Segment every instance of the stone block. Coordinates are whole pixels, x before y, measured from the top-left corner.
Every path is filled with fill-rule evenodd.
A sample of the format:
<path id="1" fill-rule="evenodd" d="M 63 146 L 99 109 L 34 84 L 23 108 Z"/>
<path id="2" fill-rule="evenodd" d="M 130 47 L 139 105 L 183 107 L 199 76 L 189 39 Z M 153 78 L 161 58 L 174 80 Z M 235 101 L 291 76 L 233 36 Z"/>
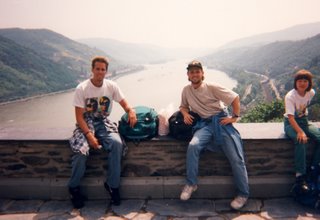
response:
<path id="1" fill-rule="evenodd" d="M 0 181 L 0 198 L 21 199 L 30 199 L 28 200 L 37 199 L 50 199 L 51 197 L 51 193 L 50 181 L 49 179 L 31 178 L 1 178 Z"/>
<path id="2" fill-rule="evenodd" d="M 122 196 L 123 194 L 126 199 L 143 199 L 150 198 L 154 199 L 159 198 L 163 198 L 164 193 L 163 184 L 163 178 L 161 177 L 136 177 L 138 178 L 130 177 L 125 177 L 127 178 L 122 178 L 121 185 L 121 190 Z"/>
<path id="3" fill-rule="evenodd" d="M 156 215 L 164 216 L 181 217 L 191 217 L 212 216 L 217 216 L 218 214 L 214 211 L 214 207 L 212 201 L 210 200 L 197 200 L 191 199 L 187 201 L 183 201 L 175 199 L 167 199 L 163 200 L 152 200 L 148 202 L 147 211 L 151 212 L 156 213 Z"/>
<path id="4" fill-rule="evenodd" d="M 41 200 L 15 200 L 15 201 L 11 203 L 9 207 L 8 206 L 5 212 L 6 213 L 16 213 L 14 214 L 21 213 L 33 213 L 38 211 L 43 204 L 44 202 Z"/>
<path id="5" fill-rule="evenodd" d="M 319 211 L 314 209 L 303 206 L 294 201 L 293 199 L 289 198 L 281 198 L 279 199 L 272 199 L 264 201 L 264 206 L 262 209 L 263 213 L 264 212 L 263 216 L 267 216 L 271 219 L 303 219 L 309 217 L 311 218 L 309 219 L 320 219 L 320 216 Z M 284 213 L 283 210 L 287 210 Z"/>

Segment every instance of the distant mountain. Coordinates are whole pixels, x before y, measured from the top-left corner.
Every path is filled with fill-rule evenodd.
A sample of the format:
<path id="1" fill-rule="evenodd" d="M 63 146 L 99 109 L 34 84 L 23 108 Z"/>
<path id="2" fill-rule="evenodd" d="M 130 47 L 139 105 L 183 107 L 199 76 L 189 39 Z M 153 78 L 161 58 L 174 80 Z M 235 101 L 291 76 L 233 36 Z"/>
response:
<path id="1" fill-rule="evenodd" d="M 55 62 L 63 65 L 73 70 L 81 72 L 82 74 L 90 72 L 91 59 L 95 56 L 99 55 L 103 56 L 107 56 L 111 60 L 110 65 L 110 71 L 113 71 L 124 68 L 127 68 L 126 65 L 118 61 L 108 54 L 100 50 L 91 48 L 86 45 L 80 43 L 76 41 L 70 39 L 60 34 L 47 29 L 31 29 L 11 28 L 9 29 L 0 29 L 0 35 L 1 35 L 12 40 L 18 44 L 31 49 L 35 51 L 40 55 L 49 59 Z"/>
<path id="2" fill-rule="evenodd" d="M 261 46 L 272 42 L 279 41 L 284 41 L 291 40 L 293 41 L 305 39 L 316 35 L 320 33 L 320 21 L 315 23 L 301 24 L 281 30 L 273 32 L 260 34 L 254 36 L 243 38 L 230 42 L 219 48 L 220 50 L 230 48 L 248 47 L 257 46 Z"/>
<path id="3" fill-rule="evenodd" d="M 245 69 L 250 71 L 264 74 L 267 73 L 272 77 L 276 77 L 282 74 L 290 73 L 296 69 L 303 68 L 310 68 L 311 63 L 320 56 L 320 34 L 304 40 L 296 41 L 290 41 L 276 42 L 255 48 L 249 48 L 227 49 L 205 57 L 206 64 L 210 66 L 221 66 L 240 69 Z M 320 74 L 317 70 L 315 74 Z"/>
<path id="4" fill-rule="evenodd" d="M 112 56 L 118 60 L 128 63 L 136 65 L 137 64 L 148 64 L 165 62 L 171 60 L 176 59 L 189 58 L 193 58 L 207 54 L 213 50 L 209 48 L 202 48 L 198 49 L 190 48 L 167 48 L 153 45 L 149 44 L 140 44 L 128 43 L 106 38 L 89 38 L 87 39 L 78 39 L 79 42 L 86 44 L 94 48 L 98 48 L 104 51 L 105 53 L 112 54 Z"/>
<path id="5" fill-rule="evenodd" d="M 78 82 L 84 78 L 87 78 L 90 73 L 91 65 L 91 59 L 97 55 L 108 56 L 110 60 L 110 72 L 127 70 L 134 67 L 122 63 L 100 50 L 93 49 L 88 46 L 72 40 L 52 31 L 44 29 L 28 29 L 12 28 L 10 29 L 0 29 L 0 79 L 1 83 L 0 90 L 0 102 L 12 100 L 42 94 L 74 88 Z"/>

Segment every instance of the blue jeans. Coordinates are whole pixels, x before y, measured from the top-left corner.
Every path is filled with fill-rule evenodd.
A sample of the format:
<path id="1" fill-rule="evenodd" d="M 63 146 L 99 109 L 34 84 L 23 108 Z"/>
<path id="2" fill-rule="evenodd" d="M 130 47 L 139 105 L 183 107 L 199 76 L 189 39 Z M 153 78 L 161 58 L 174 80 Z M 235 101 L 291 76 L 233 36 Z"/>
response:
<path id="1" fill-rule="evenodd" d="M 108 152 L 108 168 L 107 177 L 106 181 L 109 186 L 113 188 L 118 188 L 120 185 L 121 163 L 122 152 L 123 146 L 122 141 L 118 133 L 107 133 L 103 121 L 99 120 L 93 122 L 95 130 L 95 135 L 104 150 Z M 76 187 L 80 185 L 80 182 L 85 173 L 86 167 L 86 161 L 88 156 L 80 153 L 75 153 L 72 158 L 72 174 L 68 184 L 69 187 Z"/>
<path id="2" fill-rule="evenodd" d="M 293 141 L 295 149 L 294 157 L 295 165 L 295 170 L 297 173 L 306 174 L 306 154 L 308 143 L 304 144 L 297 141 L 297 134 L 296 132 L 290 124 L 287 118 L 285 118 L 284 125 L 284 129 L 287 136 Z M 313 125 L 308 123 L 308 121 L 306 117 L 302 118 L 299 119 L 297 118 L 296 117 L 296 121 L 300 127 L 305 133 L 309 138 L 314 140 L 316 145 L 313 154 L 312 162 L 311 165 L 318 165 L 320 162 L 320 133 L 319 128 Z"/>
<path id="3" fill-rule="evenodd" d="M 232 169 L 235 184 L 238 191 L 238 195 L 247 197 L 249 196 L 249 192 L 248 177 L 244 159 L 243 150 L 236 147 L 234 142 L 225 129 L 221 129 L 221 135 L 223 143 L 223 146 L 220 147 L 228 159 Z M 200 154 L 213 139 L 213 129 L 210 123 L 195 132 L 193 137 L 189 144 L 187 152 L 187 185 L 193 185 L 197 184 L 198 180 L 197 181 L 199 161 Z M 230 124 L 226 126 L 231 126 Z"/>

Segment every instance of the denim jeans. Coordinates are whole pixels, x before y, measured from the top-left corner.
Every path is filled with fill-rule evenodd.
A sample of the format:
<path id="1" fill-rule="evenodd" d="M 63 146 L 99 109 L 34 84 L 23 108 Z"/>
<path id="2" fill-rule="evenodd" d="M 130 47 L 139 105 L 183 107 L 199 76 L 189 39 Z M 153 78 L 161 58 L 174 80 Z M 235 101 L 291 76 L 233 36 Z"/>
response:
<path id="1" fill-rule="evenodd" d="M 290 124 L 287 118 L 286 118 L 284 122 L 284 129 L 287 136 L 293 141 L 295 149 L 294 157 L 295 165 L 295 170 L 297 173 L 306 174 L 306 155 L 308 143 L 304 144 L 297 141 L 297 134 L 296 132 Z M 305 133 L 309 139 L 313 139 L 315 142 L 315 147 L 312 160 L 311 165 L 318 165 L 320 162 L 320 133 L 319 128 L 313 125 L 308 123 L 308 121 L 306 117 L 300 119 L 296 119 L 297 122 L 300 127 Z"/>
<path id="2" fill-rule="evenodd" d="M 243 150 L 236 147 L 234 142 L 225 129 L 221 129 L 221 134 L 223 145 L 221 148 L 223 152 L 226 156 L 231 166 L 234 178 L 235 185 L 238 191 L 238 195 L 247 197 L 249 196 L 249 192 L 248 177 L 244 159 Z M 213 139 L 213 132 L 212 125 L 208 124 L 195 132 L 193 137 L 189 144 L 187 152 L 187 185 L 193 185 L 197 184 L 198 180 L 197 180 L 199 161 L 200 154 Z"/>
<path id="3" fill-rule="evenodd" d="M 106 181 L 110 187 L 114 188 L 118 188 L 120 184 L 121 164 L 122 150 L 123 146 L 122 141 L 118 133 L 108 133 L 102 120 L 97 120 L 93 122 L 95 130 L 95 135 L 104 150 L 108 152 L 108 166 L 107 177 Z M 80 182 L 85 173 L 86 167 L 86 161 L 88 156 L 80 153 L 75 153 L 72 158 L 72 174 L 68 184 L 69 187 L 76 187 L 80 185 Z"/>

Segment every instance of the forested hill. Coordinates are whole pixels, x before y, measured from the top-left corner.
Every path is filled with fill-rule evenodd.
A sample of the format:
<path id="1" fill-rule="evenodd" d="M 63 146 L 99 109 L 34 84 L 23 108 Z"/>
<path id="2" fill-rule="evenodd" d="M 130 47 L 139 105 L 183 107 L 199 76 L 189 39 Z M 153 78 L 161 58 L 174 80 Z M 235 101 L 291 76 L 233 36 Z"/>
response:
<path id="1" fill-rule="evenodd" d="M 205 57 L 207 64 L 212 65 L 221 65 L 246 69 L 255 72 L 264 73 L 268 72 L 272 76 L 276 76 L 284 73 L 291 72 L 295 68 L 308 68 L 312 60 L 320 56 L 320 34 L 304 40 L 296 41 L 280 41 L 268 44 L 267 45 L 255 48 L 242 48 L 228 49 L 220 51 Z"/>
<path id="2" fill-rule="evenodd" d="M 76 72 L 60 64 L 52 62 L 51 60 L 41 56 L 36 52 L 30 49 L 17 44 L 11 40 L 0 36 L 0 79 L 1 83 L 0 90 L 0 102 L 35 95 L 51 92 L 62 90 L 74 87 L 76 82 L 77 77 Z"/>
<path id="3" fill-rule="evenodd" d="M 97 55 L 108 56 L 104 52 L 94 49 L 65 37 L 64 36 L 46 29 L 28 30 L 15 28 L 13 29 L 0 29 L 0 79 L 1 83 L 0 90 L 0 102 L 42 94 L 74 88 L 79 81 L 87 77 L 90 72 L 91 58 Z M 118 62 L 111 57 L 110 71 L 127 68 L 127 66 Z"/>
<path id="4" fill-rule="evenodd" d="M 12 40 L 16 43 L 35 51 L 40 55 L 57 63 L 63 64 L 64 65 L 71 69 L 76 70 L 83 72 L 90 70 L 90 65 L 92 57 L 97 55 L 108 56 L 111 61 L 112 59 L 112 65 L 110 65 L 110 71 L 114 71 L 116 69 L 123 68 L 123 64 L 120 63 L 111 56 L 100 50 L 90 47 L 86 45 L 70 39 L 60 34 L 47 29 L 31 29 L 11 28 L 9 29 L 0 29 L 0 35 L 7 38 Z"/>
<path id="5" fill-rule="evenodd" d="M 309 69 L 316 75 L 320 76 L 320 34 L 313 37 L 297 41 L 280 41 L 268 44 L 260 47 L 252 48 L 245 48 L 247 47 L 222 50 L 203 58 L 208 66 L 216 68 L 234 70 L 245 70 L 262 74 L 266 74 L 272 78 L 277 79 L 277 82 L 285 84 L 290 82 L 290 88 L 292 82 L 290 77 L 295 70 L 303 68 Z"/>

